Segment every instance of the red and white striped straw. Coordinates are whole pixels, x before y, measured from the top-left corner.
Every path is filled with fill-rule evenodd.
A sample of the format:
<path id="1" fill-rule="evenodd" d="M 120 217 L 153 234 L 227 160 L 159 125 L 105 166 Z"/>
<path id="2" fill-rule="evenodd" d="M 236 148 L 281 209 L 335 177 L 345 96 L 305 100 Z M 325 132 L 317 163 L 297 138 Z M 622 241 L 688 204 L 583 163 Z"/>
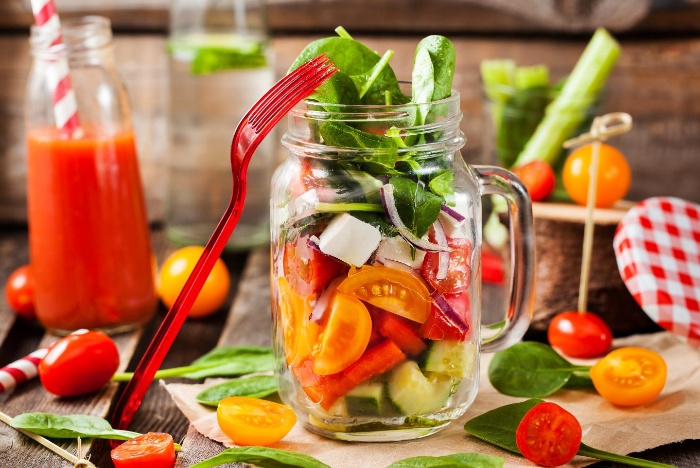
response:
<path id="1" fill-rule="evenodd" d="M 67 59 L 58 59 L 51 63 L 47 68 L 49 86 L 52 91 L 54 114 L 57 128 L 63 133 L 70 136 L 80 127 L 77 109 L 77 100 L 71 83 Z M 49 39 L 50 48 L 59 45 L 63 42 L 60 29 L 60 21 L 54 0 L 31 0 L 32 8 L 36 26 L 46 31 L 43 35 Z"/>
<path id="2" fill-rule="evenodd" d="M 4 367 L 0 368 L 0 393 L 15 387 L 20 384 L 32 379 L 38 375 L 38 367 L 40 362 L 48 353 L 50 346 L 45 348 L 41 348 L 9 364 Z M 70 334 L 73 335 L 83 334 L 88 331 L 85 329 L 80 329 Z"/>

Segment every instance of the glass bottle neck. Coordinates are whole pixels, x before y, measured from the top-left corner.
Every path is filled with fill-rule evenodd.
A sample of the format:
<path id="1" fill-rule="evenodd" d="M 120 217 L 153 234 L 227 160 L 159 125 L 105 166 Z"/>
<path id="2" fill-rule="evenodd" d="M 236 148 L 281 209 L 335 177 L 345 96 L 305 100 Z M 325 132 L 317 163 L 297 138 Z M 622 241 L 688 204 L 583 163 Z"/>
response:
<path id="1" fill-rule="evenodd" d="M 47 61 L 68 60 L 70 66 L 78 67 L 98 64 L 104 66 L 114 66 L 113 42 L 110 19 L 97 16 L 86 17 L 66 20 L 61 25 L 57 35 L 56 29 L 52 28 L 32 26 L 30 38 L 31 52 L 36 60 Z M 57 36 L 61 40 L 56 40 Z"/>

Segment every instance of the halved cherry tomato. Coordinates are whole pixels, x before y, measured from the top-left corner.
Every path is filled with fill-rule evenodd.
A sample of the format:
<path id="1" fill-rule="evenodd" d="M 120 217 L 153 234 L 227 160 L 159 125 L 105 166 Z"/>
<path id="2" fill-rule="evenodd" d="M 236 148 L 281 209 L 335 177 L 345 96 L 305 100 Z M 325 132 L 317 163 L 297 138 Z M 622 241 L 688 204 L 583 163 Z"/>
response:
<path id="1" fill-rule="evenodd" d="M 311 297 L 304 298 L 295 292 L 284 277 L 279 277 L 278 282 L 280 322 L 284 339 L 286 360 L 288 365 L 309 355 L 319 333 L 319 325 L 311 322 L 308 319 L 312 311 Z"/>
<path id="2" fill-rule="evenodd" d="M 453 294 L 466 291 L 470 283 L 470 268 L 469 261 L 471 253 L 471 244 L 467 238 L 448 238 L 447 241 L 450 248 L 449 259 L 446 278 L 437 279 L 437 275 L 439 266 L 439 254 L 435 252 L 430 252 L 426 254 L 420 271 L 422 275 L 431 286 L 443 294 Z M 432 227 L 429 236 L 434 243 L 433 231 Z"/>
<path id="3" fill-rule="evenodd" d="M 575 311 L 569 311 L 554 315 L 548 327 L 548 340 L 551 346 L 557 348 L 564 354 L 571 357 L 587 358 L 603 355 L 610 349 L 613 337 L 612 332 L 606 323 L 596 314 L 589 312 L 580 313 Z"/>
<path id="4" fill-rule="evenodd" d="M 630 186 L 631 180 L 631 171 L 628 163 L 623 155 L 615 148 L 607 144 L 601 144 L 600 148 L 598 174 L 596 188 L 596 207 L 610 207 L 625 196 Z M 567 157 L 562 172 L 562 180 L 566 191 L 575 202 L 580 205 L 586 205 L 588 197 L 588 189 L 590 168 L 592 161 L 592 145 L 590 144 L 578 148 Z"/>
<path id="5" fill-rule="evenodd" d="M 164 262 L 159 273 L 158 291 L 163 303 L 169 308 L 173 305 L 204 251 L 204 247 L 198 246 L 191 246 L 175 250 Z M 219 310 L 227 300 L 230 286 L 230 275 L 224 261 L 218 258 L 215 265 L 207 278 L 188 315 L 191 318 L 199 318 L 207 316 Z"/>
<path id="6" fill-rule="evenodd" d="M 11 273 L 5 286 L 5 293 L 6 299 L 11 308 L 21 317 L 27 320 L 32 320 L 36 319 L 36 314 L 34 306 L 34 276 L 30 265 L 25 265 L 18 268 Z"/>
<path id="7" fill-rule="evenodd" d="M 465 341 L 470 335 L 471 311 L 469 293 L 465 292 L 457 294 L 445 294 L 443 297 L 462 320 L 464 324 L 458 324 L 451 318 L 444 313 L 440 308 L 433 303 L 429 317 L 420 329 L 420 336 L 436 341 L 442 340 Z"/>
<path id="8" fill-rule="evenodd" d="M 420 324 L 408 320 L 391 313 L 375 308 L 372 311 L 373 322 L 377 323 L 378 330 L 381 335 L 392 340 L 405 354 L 412 356 L 416 356 L 422 353 L 428 347 L 419 335 Z"/>
<path id="9" fill-rule="evenodd" d="M 337 291 L 332 298 L 329 313 L 325 323 L 322 327 L 319 337 L 320 342 L 313 348 L 312 355 L 314 359 L 312 370 L 319 375 L 326 375 L 338 373 L 359 359 L 365 351 L 369 342 L 372 330 L 372 321 L 366 306 L 357 298 Z"/>
<path id="10" fill-rule="evenodd" d="M 221 400 L 217 409 L 217 421 L 222 431 L 236 444 L 248 446 L 266 446 L 278 442 L 290 431 L 296 422 L 296 417 L 293 411 L 289 406 L 266 400 L 248 397 L 228 397 Z"/>
<path id="11" fill-rule="evenodd" d="M 529 410 L 520 422 L 516 431 L 516 443 L 522 455 L 532 462 L 545 467 L 553 467 L 566 464 L 575 456 L 579 449 L 582 437 L 582 429 L 580 424 L 574 416 L 557 404 L 549 402 L 544 402 L 538 404 Z"/>
<path id="12" fill-rule="evenodd" d="M 505 278 L 505 275 L 502 257 L 495 252 L 493 252 L 485 246 L 482 249 L 481 259 L 482 279 L 485 282 L 497 284 L 502 284 Z"/>
<path id="13" fill-rule="evenodd" d="M 343 275 L 348 270 L 349 266 L 309 245 L 309 235 L 300 237 L 294 242 L 287 243 L 284 250 L 284 272 L 292 288 L 299 294 L 303 296 L 317 295 L 325 289 L 333 278 Z"/>
<path id="14" fill-rule="evenodd" d="M 555 174 L 552 168 L 547 162 L 540 160 L 535 160 L 520 166 L 513 168 L 512 171 L 521 181 L 528 191 L 532 201 L 541 201 L 545 200 L 550 196 L 554 189 L 556 180 Z"/>
<path id="15" fill-rule="evenodd" d="M 667 375 L 667 367 L 663 358 L 654 351 L 639 347 L 624 347 L 615 350 L 599 361 L 591 368 L 590 375 L 594 385 L 599 394 L 612 403 L 621 406 L 634 406 L 649 403 L 660 394 L 664 387 Z"/>
<path id="16" fill-rule="evenodd" d="M 119 366 L 119 352 L 113 340 L 104 333 L 97 331 L 85 331 L 85 333 L 75 333 L 62 338 L 51 345 L 47 354 L 40 362 L 38 367 L 40 380 L 47 391 L 58 396 L 66 397 L 86 394 L 96 391 L 109 382 Z"/>
<path id="17" fill-rule="evenodd" d="M 425 284 L 418 278 L 407 272 L 392 268 L 384 267 L 375 267 L 366 265 L 355 271 L 351 271 L 349 275 L 338 287 L 338 291 L 352 295 L 379 308 L 419 323 L 424 323 L 430 312 L 431 301 L 429 292 Z"/>
<path id="18" fill-rule="evenodd" d="M 113 463 L 116 468 L 172 468 L 175 464 L 176 458 L 173 439 L 171 435 L 164 433 L 159 433 L 149 432 L 149 433 L 138 436 L 123 443 L 111 451 L 111 456 Z"/>

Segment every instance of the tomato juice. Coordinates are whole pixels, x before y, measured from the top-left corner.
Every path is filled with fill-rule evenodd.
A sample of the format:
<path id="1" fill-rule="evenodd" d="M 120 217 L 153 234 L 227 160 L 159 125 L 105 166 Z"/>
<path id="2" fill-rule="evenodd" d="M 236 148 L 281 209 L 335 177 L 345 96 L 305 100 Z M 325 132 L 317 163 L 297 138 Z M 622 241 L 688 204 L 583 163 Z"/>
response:
<path id="1" fill-rule="evenodd" d="M 31 261 L 36 279 L 36 305 L 38 320 L 48 329 L 65 333 L 79 328 L 122 329 L 148 320 L 155 312 L 157 301 L 154 286 L 151 243 L 133 133 L 129 131 L 105 137 L 95 128 L 85 126 L 81 138 L 64 139 L 56 128 L 38 128 L 27 135 L 29 232 Z"/>

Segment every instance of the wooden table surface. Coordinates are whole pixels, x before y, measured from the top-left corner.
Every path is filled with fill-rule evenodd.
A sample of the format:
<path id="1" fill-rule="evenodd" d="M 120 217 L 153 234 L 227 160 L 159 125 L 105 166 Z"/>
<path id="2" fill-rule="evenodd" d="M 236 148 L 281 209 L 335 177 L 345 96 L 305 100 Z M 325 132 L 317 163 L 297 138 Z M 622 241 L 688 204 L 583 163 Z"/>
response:
<path id="1" fill-rule="evenodd" d="M 166 359 L 163 367 L 173 367 L 187 364 L 217 345 L 256 344 L 265 345 L 270 343 L 269 274 L 269 253 L 266 247 L 247 254 L 228 255 L 224 258 L 232 274 L 232 292 L 229 299 L 230 306 L 203 320 L 186 322 Z M 158 431 L 167 432 L 184 445 L 176 466 L 184 467 L 220 452 L 224 447 L 202 436 L 191 428 L 162 386 L 153 383 L 130 428 L 137 432 Z M 25 412 L 36 411 L 63 414 L 79 413 L 107 417 L 121 387 L 111 384 L 96 394 L 87 397 L 71 398 L 57 398 L 44 391 L 38 380 L 34 379 L 14 390 L 0 394 L 0 410 L 12 416 Z M 45 334 L 39 325 L 17 319 L 4 300 L 0 300 L 0 367 L 57 338 Z M 71 464 L 0 422 L 0 467 L 65 467 Z M 23 227 L 0 226 L 0 284 L 4 284 L 11 271 L 28 261 L 27 232 Z M 121 352 L 122 368 L 133 370 L 165 312 L 162 307 L 154 320 L 142 329 L 116 336 L 115 340 Z M 690 440 L 639 453 L 641 457 L 689 468 L 700 466 L 700 440 Z M 101 440 L 84 442 L 91 460 L 99 467 L 111 467 L 108 442 Z M 156 228 L 153 232 L 154 248 L 160 261 L 173 247 L 166 242 L 161 231 Z M 78 444 L 65 442 L 61 446 L 75 453 Z M 371 463 L 359 461 L 358 466 L 371 467 Z M 597 466 L 619 466 L 600 462 Z"/>

